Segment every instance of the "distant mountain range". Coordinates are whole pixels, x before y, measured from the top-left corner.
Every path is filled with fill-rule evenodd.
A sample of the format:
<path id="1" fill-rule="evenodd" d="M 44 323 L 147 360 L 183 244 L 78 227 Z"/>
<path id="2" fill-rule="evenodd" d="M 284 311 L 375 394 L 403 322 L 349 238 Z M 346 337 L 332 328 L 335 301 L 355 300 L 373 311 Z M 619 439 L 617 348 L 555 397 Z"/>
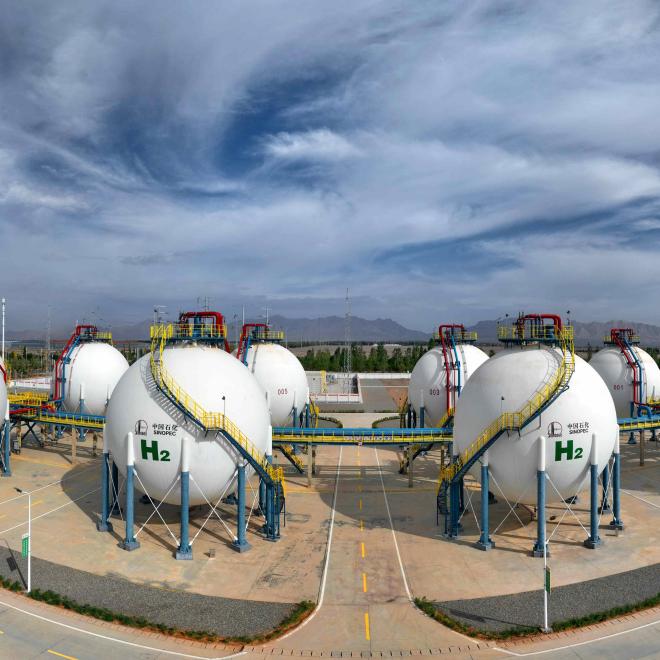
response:
<path id="1" fill-rule="evenodd" d="M 345 334 L 345 317 L 333 316 L 314 318 L 292 318 L 276 315 L 269 320 L 275 328 L 284 330 L 288 341 L 292 343 L 343 342 Z M 410 329 L 390 319 L 378 319 L 370 320 L 353 315 L 350 322 L 350 335 L 352 341 L 363 342 L 424 342 L 428 340 L 430 333 Z M 585 347 L 589 345 L 596 347 L 602 346 L 602 340 L 612 327 L 632 327 L 640 337 L 642 346 L 660 347 L 660 326 L 620 320 L 604 322 L 574 322 L 576 347 Z M 148 340 L 151 321 L 147 320 L 136 324 L 111 327 L 114 338 L 121 341 L 134 340 Z M 467 329 L 477 331 L 480 343 L 497 342 L 497 322 L 489 320 L 479 322 Z M 7 338 L 11 341 L 43 341 L 46 334 L 42 331 L 24 330 L 15 332 L 8 331 Z M 53 342 L 68 338 L 72 328 L 59 328 L 52 331 Z M 233 342 L 237 327 L 230 323 L 229 332 L 230 338 Z"/>

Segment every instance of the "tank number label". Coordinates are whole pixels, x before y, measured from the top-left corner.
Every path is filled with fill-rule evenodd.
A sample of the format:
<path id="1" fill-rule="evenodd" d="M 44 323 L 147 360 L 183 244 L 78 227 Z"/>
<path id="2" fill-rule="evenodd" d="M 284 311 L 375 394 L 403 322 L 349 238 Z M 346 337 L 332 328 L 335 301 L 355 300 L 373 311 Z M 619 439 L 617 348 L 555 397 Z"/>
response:
<path id="1" fill-rule="evenodd" d="M 614 384 L 613 386 L 613 390 L 616 391 L 624 390 L 624 388 L 625 386 L 621 384 Z"/>
<path id="2" fill-rule="evenodd" d="M 438 388 L 430 388 L 429 392 L 431 396 L 439 396 L 440 394 L 440 389 Z"/>
<path id="3" fill-rule="evenodd" d="M 288 394 L 288 388 L 284 387 L 286 388 L 278 388 L 277 393 L 279 396 L 286 395 Z"/>
<path id="4" fill-rule="evenodd" d="M 167 450 L 159 450 L 158 441 L 155 440 L 150 443 L 145 439 L 141 439 L 141 456 L 143 460 L 148 460 L 150 459 L 155 461 L 170 462 L 170 452 Z"/>
<path id="5" fill-rule="evenodd" d="M 580 459 L 583 455 L 583 447 L 574 447 L 573 440 L 567 440 L 565 444 L 561 440 L 555 441 L 555 461 L 558 462 L 565 458 L 567 460 Z"/>

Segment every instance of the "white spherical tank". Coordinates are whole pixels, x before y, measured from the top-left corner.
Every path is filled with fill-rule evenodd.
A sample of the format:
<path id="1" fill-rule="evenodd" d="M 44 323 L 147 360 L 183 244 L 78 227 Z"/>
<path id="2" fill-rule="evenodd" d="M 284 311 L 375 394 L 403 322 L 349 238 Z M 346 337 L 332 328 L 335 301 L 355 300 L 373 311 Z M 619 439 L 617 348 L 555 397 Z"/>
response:
<path id="1" fill-rule="evenodd" d="M 207 499 L 213 503 L 222 495 L 233 477 L 239 456 L 229 441 L 214 432 L 206 434 L 184 418 L 182 414 L 155 385 L 150 368 L 150 355 L 140 359 L 129 368 L 115 388 L 107 410 L 106 431 L 110 451 L 121 472 L 125 473 L 127 432 L 134 432 L 135 468 L 145 489 L 152 498 L 174 504 L 180 504 L 179 486 L 173 486 L 181 469 L 181 448 L 183 436 L 193 438 L 190 449 L 190 504 L 202 504 Z M 209 413 L 224 413 L 247 437 L 261 455 L 269 453 L 269 419 L 265 393 L 252 375 L 233 356 L 216 347 L 189 345 L 166 347 L 163 353 L 163 363 L 172 378 L 197 404 Z M 140 481 L 136 479 L 136 487 L 143 491 Z"/>
<path id="2" fill-rule="evenodd" d="M 64 366 L 66 382 L 64 388 L 63 409 L 71 413 L 80 409 L 81 387 L 84 400 L 84 412 L 94 415 L 105 415 L 106 405 L 117 383 L 129 367 L 127 360 L 118 350 L 108 343 L 100 342 L 85 342 L 75 347 L 72 352 L 70 362 Z"/>
<path id="3" fill-rule="evenodd" d="M 422 355 L 413 368 L 408 389 L 408 399 L 419 416 L 422 399 L 425 407 L 425 425 L 432 426 L 437 425 L 447 413 L 446 390 L 446 376 L 444 355 L 441 347 L 435 347 Z M 488 360 L 488 354 L 472 344 L 457 344 L 461 366 L 460 382 L 462 387 L 480 366 Z M 459 383 L 455 371 L 452 377 L 454 387 Z"/>
<path id="4" fill-rule="evenodd" d="M 584 487 L 589 475 L 592 434 L 596 434 L 598 471 L 602 471 L 613 450 L 618 433 L 616 411 L 606 385 L 595 370 L 585 361 L 576 356 L 575 370 L 565 391 L 519 433 L 513 431 L 502 434 L 488 450 L 490 470 L 494 480 L 509 501 L 534 504 L 536 496 L 539 436 L 546 436 L 546 471 L 555 488 L 548 484 L 546 494 L 548 502 L 557 502 L 575 495 Z M 463 391 L 454 422 L 455 453 L 463 452 L 500 413 L 519 411 L 542 384 L 551 380 L 562 358 L 560 349 L 504 350 L 486 362 L 471 378 Z M 497 494 L 499 489 L 491 481 L 491 490 Z M 472 473 L 478 475 L 478 463 Z"/>
<path id="5" fill-rule="evenodd" d="M 617 417 L 631 417 L 631 403 L 633 399 L 633 371 L 619 348 L 612 346 L 603 349 L 594 354 L 589 363 L 599 374 L 605 382 L 612 396 L 616 409 Z M 660 369 L 652 356 L 640 348 L 636 346 L 633 348 L 643 368 L 643 403 L 660 396 Z"/>
<path id="6" fill-rule="evenodd" d="M 293 353 L 279 344 L 258 342 L 251 345 L 247 351 L 246 362 L 248 369 L 254 376 L 268 396 L 272 426 L 290 426 L 292 422 L 292 413 L 294 405 L 300 415 L 309 399 L 307 377 L 301 363 Z"/>

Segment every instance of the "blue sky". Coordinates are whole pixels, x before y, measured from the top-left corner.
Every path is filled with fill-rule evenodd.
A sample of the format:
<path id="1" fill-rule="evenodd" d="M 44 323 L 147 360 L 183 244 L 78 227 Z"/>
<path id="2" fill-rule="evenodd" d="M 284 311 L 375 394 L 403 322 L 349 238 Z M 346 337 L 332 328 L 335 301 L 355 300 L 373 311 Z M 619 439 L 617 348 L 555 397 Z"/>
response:
<path id="1" fill-rule="evenodd" d="M 98 317 L 116 325 L 148 318 L 155 303 L 169 306 L 172 314 L 204 295 L 229 316 L 244 304 L 251 315 L 267 306 L 283 316 L 311 316 L 342 313 L 345 288 L 350 287 L 355 315 L 391 318 L 424 331 L 441 321 L 476 321 L 522 310 L 565 311 L 580 320 L 627 319 L 660 323 L 656 300 L 660 275 L 660 5 L 656 2 L 529 3 L 525 2 L 207 2 L 160 4 L 125 2 L 0 2 L 0 273 L 14 328 L 43 326 L 49 304 L 55 324 Z"/>

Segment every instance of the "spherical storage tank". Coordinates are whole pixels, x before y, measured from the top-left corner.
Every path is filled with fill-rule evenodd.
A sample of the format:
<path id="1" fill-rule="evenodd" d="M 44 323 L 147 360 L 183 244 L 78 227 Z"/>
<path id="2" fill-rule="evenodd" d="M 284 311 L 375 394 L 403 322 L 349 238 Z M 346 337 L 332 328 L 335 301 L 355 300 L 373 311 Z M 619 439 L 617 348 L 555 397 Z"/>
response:
<path id="1" fill-rule="evenodd" d="M 193 438 L 190 448 L 190 504 L 202 504 L 207 499 L 213 503 L 223 494 L 234 474 L 239 456 L 231 444 L 220 434 L 212 431 L 207 434 L 190 422 L 186 423 L 182 414 L 156 386 L 150 368 L 150 355 L 140 359 L 129 368 L 115 388 L 107 410 L 106 433 L 110 451 L 121 472 L 125 473 L 127 432 L 134 432 L 135 467 L 140 479 L 135 481 L 137 489 L 146 491 L 154 499 L 174 504 L 180 504 L 180 490 L 178 486 L 173 487 L 181 468 L 181 448 L 183 436 Z M 184 392 L 208 413 L 224 413 L 247 437 L 260 454 L 265 454 L 269 448 L 269 419 L 265 394 L 251 373 L 231 355 L 217 347 L 192 344 L 181 344 L 165 347 L 162 358 L 165 369 Z"/>
<path id="2" fill-rule="evenodd" d="M 589 363 L 599 374 L 605 382 L 613 398 L 616 409 L 617 416 L 623 418 L 631 416 L 631 403 L 633 399 L 633 371 L 619 348 L 612 346 L 603 349 L 594 354 Z M 654 359 L 645 351 L 635 345 L 633 348 L 643 368 L 643 403 L 656 397 L 660 398 L 660 369 Z"/>
<path id="3" fill-rule="evenodd" d="M 264 391 L 268 393 L 268 399 L 272 426 L 290 426 L 292 422 L 292 412 L 295 404 L 298 415 L 302 412 L 309 398 L 307 377 L 301 363 L 293 353 L 277 343 L 258 342 L 251 345 L 247 351 L 246 362 L 248 370 L 253 374 Z"/>
<path id="4" fill-rule="evenodd" d="M 435 347 L 422 355 L 415 365 L 412 371 L 408 390 L 408 399 L 419 416 L 422 398 L 425 409 L 425 425 L 437 425 L 447 413 L 446 385 L 447 377 L 443 352 L 441 347 Z M 461 368 L 460 381 L 462 387 L 480 366 L 488 360 L 488 355 L 477 347 L 471 344 L 466 343 L 457 345 Z M 453 372 L 451 385 L 455 387 L 459 384 L 457 374 Z"/>
<path id="5" fill-rule="evenodd" d="M 100 342 L 84 342 L 75 347 L 71 354 L 69 363 L 63 366 L 66 380 L 64 390 L 63 409 L 71 413 L 80 409 L 81 389 L 84 400 L 84 412 L 94 415 L 105 415 L 106 405 L 116 385 L 129 366 L 127 361 L 121 352 L 108 343 Z"/>
<path id="6" fill-rule="evenodd" d="M 488 450 L 490 471 L 497 486 L 491 480 L 491 490 L 498 494 L 498 486 L 510 502 L 535 503 L 538 459 L 538 436 L 546 436 L 546 471 L 555 488 L 548 484 L 546 490 L 547 502 L 557 502 L 575 495 L 585 486 L 589 473 L 592 434 L 596 434 L 598 470 L 602 471 L 613 450 L 618 433 L 616 411 L 606 385 L 595 370 L 584 360 L 575 356 L 575 369 L 567 389 L 520 432 L 512 431 L 503 433 Z M 466 384 L 454 419 L 454 440 L 456 453 L 462 453 L 501 412 L 517 412 L 543 384 L 551 381 L 562 359 L 561 350 L 554 348 L 530 348 L 525 350 L 515 349 L 503 351 L 485 362 Z M 478 463 L 473 469 L 473 474 L 478 475 Z"/>

